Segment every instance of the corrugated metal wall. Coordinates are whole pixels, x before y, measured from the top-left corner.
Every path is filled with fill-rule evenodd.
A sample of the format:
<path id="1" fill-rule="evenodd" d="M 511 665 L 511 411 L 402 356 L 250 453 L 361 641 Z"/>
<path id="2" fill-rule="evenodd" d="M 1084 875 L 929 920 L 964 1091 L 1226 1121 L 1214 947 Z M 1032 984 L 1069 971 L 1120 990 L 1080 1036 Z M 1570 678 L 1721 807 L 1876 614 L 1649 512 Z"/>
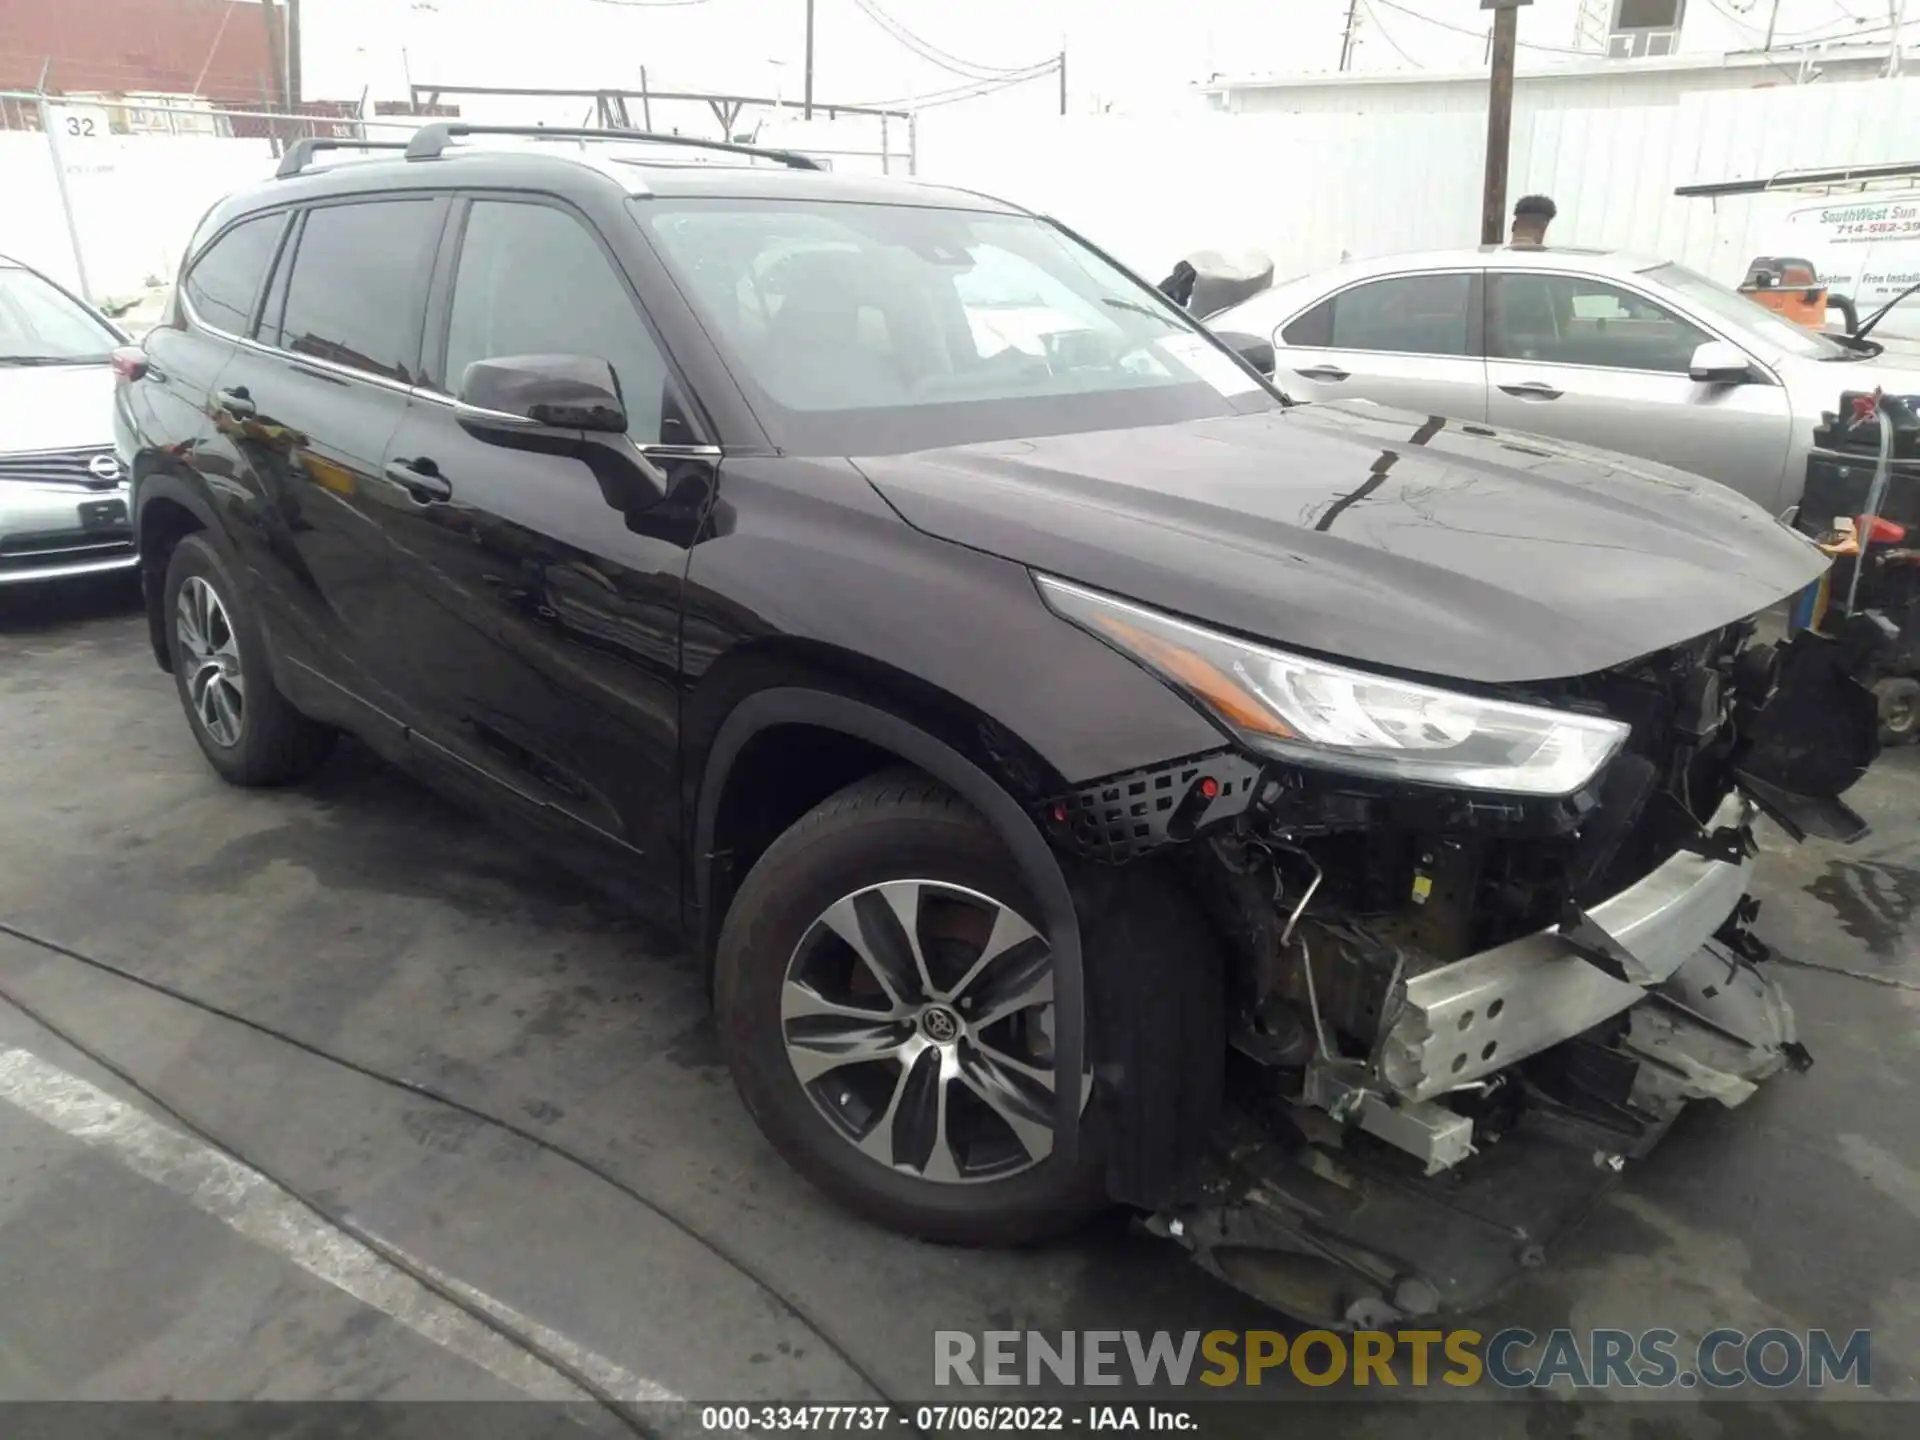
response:
<path id="1" fill-rule="evenodd" d="M 1484 118 L 1469 112 L 1275 115 L 1099 116 L 993 121 L 958 106 L 923 114 L 918 125 L 919 177 L 992 193 L 1060 217 L 1154 280 L 1195 249 L 1257 247 L 1271 253 L 1282 278 L 1353 257 L 1476 243 L 1484 143 Z M 1554 239 L 1635 249 L 1683 261 L 1725 280 L 1736 281 L 1756 249 L 1754 201 L 1678 200 L 1675 185 L 1768 175 L 1787 167 L 1920 160 L 1920 78 L 1688 95 L 1674 104 L 1553 111 L 1515 126 L 1510 193 L 1545 192 L 1561 206 Z M 151 273 L 169 274 L 192 218 L 243 178 L 264 174 L 271 162 L 264 142 L 140 134 L 67 146 L 68 181 L 97 293 L 123 294 Z M 0 133 L 0 213 L 0 247 L 71 279 L 71 257 L 44 136 Z M 877 157 L 835 155 L 840 169 L 878 169 Z M 871 133 L 847 139 L 847 149 L 873 148 Z"/>
<path id="2" fill-rule="evenodd" d="M 1484 146 L 1483 111 L 1206 115 L 1177 118 L 1092 116 L 1006 128 L 969 124 L 958 108 L 922 117 L 919 130 L 920 178 L 981 189 L 1057 215 L 1155 278 L 1192 249 L 1258 247 L 1271 253 L 1282 276 L 1367 255 L 1477 243 Z M 1737 281 L 1749 256 L 1752 201 L 1681 200 L 1671 193 L 1678 184 L 1772 175 L 1782 168 L 1920 159 L 1920 78 L 1692 93 L 1664 104 L 1545 110 L 1515 123 L 1509 196 L 1542 191 L 1561 208 L 1553 239 L 1647 251 Z"/>

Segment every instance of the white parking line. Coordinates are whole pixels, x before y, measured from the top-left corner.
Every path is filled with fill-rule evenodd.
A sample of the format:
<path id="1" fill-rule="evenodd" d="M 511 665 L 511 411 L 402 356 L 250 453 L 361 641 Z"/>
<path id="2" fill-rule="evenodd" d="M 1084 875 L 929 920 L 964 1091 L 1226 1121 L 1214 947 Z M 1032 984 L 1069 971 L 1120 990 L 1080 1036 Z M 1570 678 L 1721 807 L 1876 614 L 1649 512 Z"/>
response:
<path id="1" fill-rule="evenodd" d="M 330 1226 L 259 1173 L 25 1050 L 0 1046 L 0 1099 L 59 1131 L 107 1153 L 130 1170 L 184 1198 L 195 1207 L 322 1280 L 536 1399 L 582 1402 L 591 1398 L 557 1370 L 499 1335 L 356 1240 Z M 525 1336 L 618 1399 L 630 1401 L 674 1401 L 681 1397 L 533 1320 L 496 1299 L 421 1264 L 421 1270 L 500 1323 Z"/>

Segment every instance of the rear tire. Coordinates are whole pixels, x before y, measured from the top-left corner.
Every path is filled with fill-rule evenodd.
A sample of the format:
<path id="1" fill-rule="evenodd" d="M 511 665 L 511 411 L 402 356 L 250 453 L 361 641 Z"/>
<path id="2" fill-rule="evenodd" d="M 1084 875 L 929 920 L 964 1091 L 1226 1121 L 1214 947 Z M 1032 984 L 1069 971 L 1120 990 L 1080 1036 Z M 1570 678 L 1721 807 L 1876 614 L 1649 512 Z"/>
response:
<path id="1" fill-rule="evenodd" d="M 163 592 L 163 613 L 176 687 L 195 739 L 216 771 L 231 784 L 250 787 L 279 785 L 307 778 L 327 759 L 337 734 L 295 710 L 275 688 L 265 643 L 248 597 L 212 544 L 198 533 L 181 538 L 169 558 Z"/>
<path id="2" fill-rule="evenodd" d="M 1880 680 L 1874 688 L 1879 707 L 1881 743 L 1886 746 L 1903 745 L 1920 739 L 1920 681 L 1912 677 L 1888 677 Z"/>
<path id="3" fill-rule="evenodd" d="M 994 1247 L 1033 1241 L 1071 1228 L 1105 1205 L 1101 1160 L 1085 1109 L 1076 1162 L 1067 1165 L 1051 1150 L 1051 1089 L 1026 1083 L 1051 1072 L 1051 953 L 1029 919 L 1037 913 L 1019 871 L 987 823 L 961 799 L 916 771 L 892 771 L 857 782 L 822 803 L 769 846 L 740 887 L 721 930 L 714 989 L 722 1046 L 742 1098 L 771 1143 L 796 1170 L 850 1209 L 888 1228 L 938 1242 Z M 850 931 L 862 939 L 859 951 L 842 938 Z"/>

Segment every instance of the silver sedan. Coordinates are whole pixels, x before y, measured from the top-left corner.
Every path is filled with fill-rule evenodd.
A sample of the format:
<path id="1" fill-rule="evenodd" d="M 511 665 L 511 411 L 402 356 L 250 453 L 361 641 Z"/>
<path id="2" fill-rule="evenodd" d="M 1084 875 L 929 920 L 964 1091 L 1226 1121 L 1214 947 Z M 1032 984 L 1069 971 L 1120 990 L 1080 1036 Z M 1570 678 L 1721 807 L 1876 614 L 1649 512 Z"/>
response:
<path id="1" fill-rule="evenodd" d="M 1209 326 L 1245 352 L 1241 337 L 1272 342 L 1276 384 L 1303 399 L 1360 398 L 1419 412 L 1520 430 L 1663 462 L 1723 482 L 1777 513 L 1799 499 L 1814 429 L 1846 390 L 1920 391 L 1917 360 L 1866 340 L 1843 343 L 1781 319 L 1743 296 L 1678 264 L 1598 249 L 1490 247 L 1389 257 L 1341 266 L 1285 283 L 1206 318 Z"/>
<path id="2" fill-rule="evenodd" d="M 0 587 L 129 570 L 138 562 L 129 519 L 127 478 L 113 447 L 113 350 L 128 343 L 124 333 L 96 311 L 36 271 L 0 255 Z"/>

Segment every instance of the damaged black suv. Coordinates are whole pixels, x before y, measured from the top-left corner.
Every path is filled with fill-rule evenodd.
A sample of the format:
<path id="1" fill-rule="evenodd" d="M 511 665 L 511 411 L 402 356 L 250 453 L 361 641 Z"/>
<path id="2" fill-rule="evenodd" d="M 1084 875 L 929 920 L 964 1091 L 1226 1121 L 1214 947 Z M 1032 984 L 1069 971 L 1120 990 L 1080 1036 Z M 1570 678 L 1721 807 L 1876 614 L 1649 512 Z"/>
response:
<path id="1" fill-rule="evenodd" d="M 1373 406 L 1295 405 L 1158 293 L 1059 224 L 972 193 L 825 174 L 800 157 L 752 151 L 687 165 L 685 145 L 431 125 L 398 155 L 320 165 L 312 142 L 201 224 L 167 317 L 116 391 L 155 651 L 212 766 L 242 786 L 299 780 L 344 730 L 678 926 L 710 961 L 721 1035 L 740 1092 L 774 1146 L 820 1187 L 879 1222 L 947 1242 L 1017 1243 L 1122 1201 L 1230 1282 L 1328 1324 L 1376 1323 L 1468 1305 L 1527 1263 L 1597 1181 L 1652 1143 L 1688 1098 L 1735 1102 L 1801 1052 L 1745 923 L 1756 806 L 1798 832 L 1855 828 L 1837 797 L 1872 758 L 1874 711 L 1835 640 L 1760 643 L 1752 617 L 1815 580 L 1827 562 L 1806 540 L 1724 488 L 1650 464 Z"/>

